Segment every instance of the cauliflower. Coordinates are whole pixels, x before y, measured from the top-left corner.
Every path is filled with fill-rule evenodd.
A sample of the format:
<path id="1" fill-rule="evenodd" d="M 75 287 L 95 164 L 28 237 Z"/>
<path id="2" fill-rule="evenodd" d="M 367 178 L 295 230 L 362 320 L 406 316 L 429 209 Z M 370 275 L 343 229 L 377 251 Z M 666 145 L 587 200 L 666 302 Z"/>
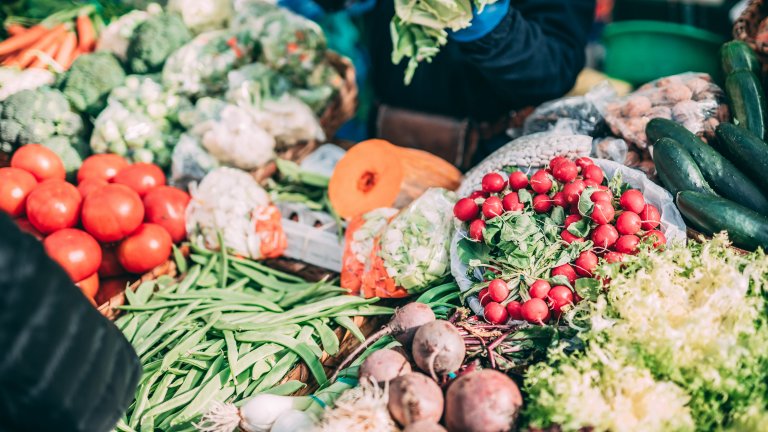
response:
<path id="1" fill-rule="evenodd" d="M 191 31 L 197 34 L 206 31 L 221 29 L 227 25 L 232 13 L 231 0 L 169 0 L 167 8 L 169 12 L 175 12 L 180 14 L 184 22 Z"/>
<path id="2" fill-rule="evenodd" d="M 62 157 L 67 172 L 72 172 L 80 167 L 80 156 L 87 154 L 87 148 L 84 144 L 83 138 L 84 130 L 82 119 L 77 113 L 73 112 L 67 99 L 60 91 L 46 87 L 41 87 L 33 90 L 25 90 L 12 94 L 0 103 L 0 151 L 11 153 L 20 146 L 29 143 L 38 143 L 49 146 Z"/>
<path id="3" fill-rule="evenodd" d="M 326 138 L 324 132 L 312 110 L 304 102 L 293 96 L 285 94 L 280 98 L 276 100 L 268 100 L 264 101 L 258 113 L 258 123 L 274 138 L 280 147 L 290 147 L 300 142 L 314 140 L 322 141 Z"/>
<path id="4" fill-rule="evenodd" d="M 179 15 L 172 13 L 161 13 L 149 18 L 137 26 L 130 40 L 127 52 L 127 63 L 131 72 L 141 74 L 159 72 L 162 68 L 169 56 L 190 41 L 192 35 Z"/>
<path id="5" fill-rule="evenodd" d="M 4 100 L 10 95 L 23 90 L 31 90 L 40 87 L 53 84 L 55 78 L 54 74 L 47 70 L 37 68 L 22 70 L 6 67 L 0 67 L 0 101 Z"/>
<path id="6" fill-rule="evenodd" d="M 73 63 L 69 70 L 64 74 L 58 84 L 59 88 L 77 111 L 96 116 L 106 106 L 106 99 L 111 90 L 125 82 L 125 72 L 117 59 L 113 54 L 106 52 L 97 52 L 79 56 Z"/>
<path id="7" fill-rule="evenodd" d="M 143 22 L 147 20 L 153 13 L 150 8 L 148 11 L 135 10 L 128 13 L 115 20 L 102 30 L 97 43 L 97 50 L 110 52 L 125 63 L 127 59 L 128 46 L 136 28 Z M 159 7 L 154 8 L 159 10 Z"/>

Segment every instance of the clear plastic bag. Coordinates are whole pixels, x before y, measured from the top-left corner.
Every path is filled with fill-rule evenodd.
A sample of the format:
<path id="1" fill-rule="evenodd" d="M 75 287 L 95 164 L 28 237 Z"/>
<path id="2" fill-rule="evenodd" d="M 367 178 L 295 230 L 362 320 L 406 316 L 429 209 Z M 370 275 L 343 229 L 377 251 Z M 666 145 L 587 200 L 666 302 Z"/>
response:
<path id="1" fill-rule="evenodd" d="M 727 108 L 724 104 L 724 93 L 713 81 L 709 75 L 702 73 L 685 73 L 664 78 L 645 84 L 632 93 L 605 106 L 604 116 L 613 133 L 641 149 L 645 149 L 649 145 L 645 131 L 646 124 L 653 118 L 664 118 L 674 120 L 707 141 L 713 136 L 715 127 L 722 121 L 728 120 Z"/>
<path id="2" fill-rule="evenodd" d="M 402 289 L 396 288 L 391 278 L 384 277 L 379 280 L 369 275 L 376 274 L 386 275 L 383 264 L 377 253 L 381 236 L 390 220 L 397 214 L 397 210 L 392 208 L 381 208 L 369 212 L 353 219 L 347 224 L 342 261 L 341 280 L 341 287 L 349 290 L 351 294 L 367 297 L 381 297 L 382 293 L 386 297 L 403 297 L 408 294 Z"/>
<path id="3" fill-rule="evenodd" d="M 534 133 L 556 130 L 563 133 L 568 132 L 581 135 L 588 135 L 593 137 L 604 136 L 608 130 L 601 111 L 609 101 L 616 98 L 616 92 L 608 82 L 603 82 L 595 87 L 584 96 L 568 97 L 559 99 L 545 103 L 536 108 L 534 112 L 526 118 L 523 129 L 523 134 L 528 135 Z"/>
<path id="4" fill-rule="evenodd" d="M 196 182 L 202 180 L 207 173 L 219 166 L 218 161 L 205 150 L 201 145 L 198 139 L 186 133 L 181 135 L 173 151 L 171 163 L 171 182 L 174 186 L 186 189 L 191 182 Z"/>

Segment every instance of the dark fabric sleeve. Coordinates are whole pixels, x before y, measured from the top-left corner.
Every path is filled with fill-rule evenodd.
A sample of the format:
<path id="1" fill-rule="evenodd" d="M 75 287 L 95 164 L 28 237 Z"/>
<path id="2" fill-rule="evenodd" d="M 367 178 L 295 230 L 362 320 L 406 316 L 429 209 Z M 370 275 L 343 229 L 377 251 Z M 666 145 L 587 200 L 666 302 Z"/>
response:
<path id="1" fill-rule="evenodd" d="M 316 3 L 328 12 L 335 12 L 341 10 L 346 6 L 347 2 L 346 0 L 315 0 Z"/>
<path id="2" fill-rule="evenodd" d="M 0 358 L 0 430 L 97 432 L 111 430 L 132 401 L 141 370 L 138 358 L 131 346 L 117 327 L 101 315 L 70 280 L 64 271 L 45 254 L 42 244 L 30 235 L 21 232 L 6 214 L 0 212 L 0 320 L 0 347 L 4 351 Z"/>
<path id="3" fill-rule="evenodd" d="M 535 1 L 513 0 L 508 15 L 493 31 L 479 40 L 459 44 L 460 50 L 490 84 L 495 93 L 487 96 L 507 99 L 510 105 L 537 105 L 542 102 L 560 97 L 571 89 L 585 62 L 585 47 L 594 17 L 595 0 L 541 0 Z"/>

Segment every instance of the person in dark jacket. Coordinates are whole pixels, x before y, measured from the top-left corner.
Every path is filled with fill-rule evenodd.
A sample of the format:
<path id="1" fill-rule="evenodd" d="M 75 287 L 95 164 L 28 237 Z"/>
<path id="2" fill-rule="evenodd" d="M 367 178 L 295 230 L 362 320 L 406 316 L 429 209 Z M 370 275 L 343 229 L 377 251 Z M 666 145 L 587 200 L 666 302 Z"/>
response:
<path id="1" fill-rule="evenodd" d="M 21 232 L 7 215 L 0 210 L 0 351 L 0 431 L 44 431 L 105 432 L 112 429 L 132 401 L 141 372 L 139 360 L 134 350 L 118 328 L 101 315 L 71 281 L 63 269 L 46 255 L 42 244 L 32 236 Z"/>
<path id="2" fill-rule="evenodd" d="M 595 0 L 500 0 L 475 15 L 469 28 L 450 34 L 449 41 L 431 63 L 421 62 L 410 85 L 403 84 L 406 61 L 394 66 L 391 61 L 392 45 L 389 25 L 394 13 L 394 2 L 390 0 L 377 0 L 365 17 L 371 60 L 371 79 L 379 105 L 387 107 L 384 114 L 404 110 L 438 117 L 424 117 L 411 121 L 395 113 L 393 119 L 382 118 L 382 111 L 374 118 L 375 134 L 408 145 L 422 144 L 434 134 L 443 134 L 435 128 L 447 125 L 446 119 L 459 123 L 447 127 L 459 131 L 457 138 L 478 136 L 488 148 L 498 146 L 498 139 L 508 126 L 511 112 L 563 96 L 571 89 L 585 62 L 585 47 L 595 13 Z M 338 9 L 346 6 L 343 0 L 317 0 L 325 9 Z M 447 143 L 434 143 L 438 154 Z M 462 128 L 461 123 L 471 126 L 472 130 Z M 413 140 L 408 140 L 409 135 L 418 137 Z M 391 129 L 382 131 L 382 126 Z"/>

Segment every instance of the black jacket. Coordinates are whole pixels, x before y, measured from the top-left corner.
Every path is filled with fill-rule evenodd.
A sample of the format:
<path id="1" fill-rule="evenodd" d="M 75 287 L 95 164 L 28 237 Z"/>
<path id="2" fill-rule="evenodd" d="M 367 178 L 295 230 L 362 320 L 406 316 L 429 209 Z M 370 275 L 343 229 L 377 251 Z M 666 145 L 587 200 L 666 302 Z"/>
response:
<path id="1" fill-rule="evenodd" d="M 94 308 L 58 265 L 45 254 L 42 244 L 30 235 L 22 233 L 4 212 L 0 212 L 0 351 L 0 431 L 70 431 L 97 432 L 111 430 L 132 401 L 141 370 L 136 354 L 121 332 Z"/>
<path id="2" fill-rule="evenodd" d="M 392 46 L 389 25 L 394 12 L 394 1 L 380 0 L 366 18 L 372 67 L 371 75 L 374 88 L 378 100 L 389 105 L 458 118 L 471 118 L 475 120 L 494 120 L 510 111 L 560 97 L 571 89 L 585 62 L 585 47 L 594 17 L 595 0 L 512 0 L 509 12 L 503 21 L 491 33 L 476 41 L 465 43 L 450 41 L 431 63 L 420 63 L 410 87 L 402 84 L 406 60 L 396 67 L 391 61 Z M 319 0 L 327 7 L 341 6 L 340 0 Z"/>

